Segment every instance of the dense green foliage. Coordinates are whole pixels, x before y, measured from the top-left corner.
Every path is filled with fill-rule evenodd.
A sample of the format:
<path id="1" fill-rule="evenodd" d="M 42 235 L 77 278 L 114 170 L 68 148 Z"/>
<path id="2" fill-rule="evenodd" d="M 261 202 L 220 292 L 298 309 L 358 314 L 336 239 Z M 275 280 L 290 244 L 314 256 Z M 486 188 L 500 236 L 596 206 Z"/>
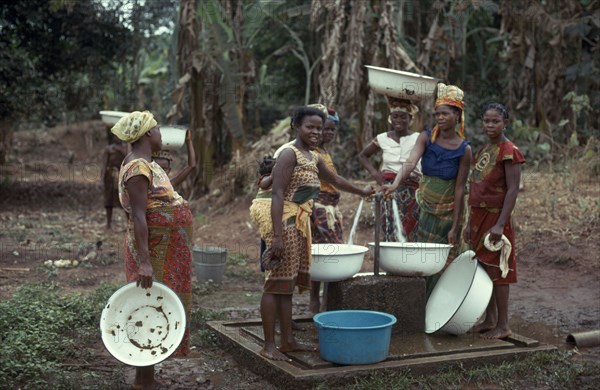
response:
<path id="1" fill-rule="evenodd" d="M 23 385 L 31 389 L 94 388 L 94 372 L 77 370 L 77 363 L 91 362 L 97 352 L 100 315 L 104 305 L 117 287 L 106 285 L 89 295 L 75 294 L 66 295 L 56 285 L 50 284 L 25 285 L 16 292 L 11 299 L 1 302 L 0 307 L 0 381 L 3 388 L 17 388 Z M 75 371 L 69 371 L 69 363 L 75 363 Z"/>
<path id="2" fill-rule="evenodd" d="M 33 0 L 25 2 L 3 2 L 0 10 L 0 119 L 7 117 L 47 121 L 51 124 L 62 118 L 63 112 L 86 111 L 88 116 L 102 103 L 102 88 L 98 88 L 115 70 L 116 63 L 124 57 L 130 32 L 120 24 L 118 15 L 88 1 L 72 2 L 72 8 L 53 9 L 49 0 Z"/>
<path id="3" fill-rule="evenodd" d="M 600 109 L 597 4 L 588 0 L 514 2 L 506 0 L 428 0 L 416 2 L 401 0 L 330 1 L 214 0 L 33 0 L 26 2 L 4 2 L 0 10 L 0 118 L 49 125 L 97 117 L 97 110 L 151 109 L 163 124 L 166 118 L 193 126 L 198 163 L 193 185 L 202 193 L 210 180 L 213 165 L 226 165 L 237 152 L 246 152 L 249 146 L 295 105 L 317 101 L 333 106 L 340 111 L 344 129 L 335 156 L 348 164 L 339 170 L 345 175 L 356 175 L 361 169 L 353 157 L 373 135 L 387 129 L 386 101 L 382 96 L 370 96 L 364 64 L 419 72 L 459 86 L 465 91 L 467 136 L 476 144 L 484 141 L 479 118 L 483 103 L 499 100 L 507 105 L 515 123 L 512 133 L 528 158 L 536 161 L 557 160 L 572 151 L 571 146 L 583 146 L 598 132 Z M 416 131 L 432 125 L 431 102 L 425 104 Z"/>
<path id="4" fill-rule="evenodd" d="M 159 107 L 169 94 L 165 87 L 177 77 L 168 67 L 170 39 L 176 18 L 177 0 L 148 1 L 142 6 L 141 2 L 124 0 L 96 1 L 32 0 L 28 1 L 3 2 L 0 10 L 0 119 L 11 118 L 16 121 L 53 125 L 60 121 L 68 122 L 93 118 L 100 109 L 135 109 L 140 101 L 151 100 Z M 163 26 L 162 34 L 157 26 Z"/>

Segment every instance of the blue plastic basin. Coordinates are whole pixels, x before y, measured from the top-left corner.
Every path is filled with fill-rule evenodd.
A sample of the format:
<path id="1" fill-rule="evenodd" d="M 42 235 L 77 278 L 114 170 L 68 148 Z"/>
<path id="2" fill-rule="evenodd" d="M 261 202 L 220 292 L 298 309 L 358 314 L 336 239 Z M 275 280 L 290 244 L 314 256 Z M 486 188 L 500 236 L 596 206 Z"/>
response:
<path id="1" fill-rule="evenodd" d="M 319 313 L 312 318 L 319 333 L 319 344 L 321 358 L 327 361 L 344 365 L 373 364 L 384 360 L 388 357 L 391 335 L 391 329 L 397 320 L 393 315 L 375 311 L 351 310 L 342 310 Z"/>

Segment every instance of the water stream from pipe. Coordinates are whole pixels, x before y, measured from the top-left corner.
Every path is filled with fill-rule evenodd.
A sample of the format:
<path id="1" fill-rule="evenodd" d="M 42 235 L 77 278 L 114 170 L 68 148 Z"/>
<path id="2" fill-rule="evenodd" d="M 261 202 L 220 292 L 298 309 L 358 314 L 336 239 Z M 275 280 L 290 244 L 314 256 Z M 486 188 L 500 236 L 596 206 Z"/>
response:
<path id="1" fill-rule="evenodd" d="M 405 243 L 407 240 L 405 236 L 403 231 L 403 227 L 400 220 L 398 207 L 395 199 L 392 199 L 392 203 L 393 215 L 396 229 L 397 241 L 401 243 Z"/>
<path id="2" fill-rule="evenodd" d="M 362 209 L 364 200 L 364 198 L 361 198 L 354 220 L 348 239 L 347 243 L 352 246 L 358 223 Z"/>

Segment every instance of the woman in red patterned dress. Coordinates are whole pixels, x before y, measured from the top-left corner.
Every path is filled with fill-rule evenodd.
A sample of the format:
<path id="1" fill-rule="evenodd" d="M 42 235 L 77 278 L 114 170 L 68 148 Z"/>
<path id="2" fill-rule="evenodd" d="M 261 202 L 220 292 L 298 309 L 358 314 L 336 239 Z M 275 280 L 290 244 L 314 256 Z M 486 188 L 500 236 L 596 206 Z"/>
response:
<path id="1" fill-rule="evenodd" d="M 485 320 L 473 328 L 472 332 L 480 333 L 482 338 L 497 339 L 508 337 L 512 334 L 508 321 L 509 286 L 517 281 L 514 231 L 511 222 L 511 215 L 515 205 L 519 189 L 521 165 L 525 160 L 518 148 L 505 136 L 504 131 L 509 121 L 508 113 L 505 107 L 498 103 L 492 103 L 485 106 L 482 117 L 484 130 L 490 142 L 478 150 L 475 156 L 470 181 L 470 192 L 469 196 L 470 216 L 469 231 L 471 244 L 480 263 L 484 266 L 494 285 L 491 299 L 487 308 Z"/>
<path id="2" fill-rule="evenodd" d="M 120 139 L 131 144 L 132 151 L 124 158 L 119 175 L 119 196 L 122 207 L 129 214 L 129 221 L 125 244 L 125 272 L 128 283 L 133 281 L 142 288 L 151 288 L 153 279 L 163 283 L 172 289 L 181 300 L 185 308 L 187 320 L 185 335 L 174 356 L 186 356 L 189 351 L 189 329 L 192 288 L 191 284 L 192 272 L 192 260 L 190 247 L 192 238 L 192 225 L 193 219 L 188 203 L 174 190 L 166 173 L 151 157 L 152 153 L 160 150 L 162 146 L 160 128 L 151 113 L 135 111 L 124 117 L 112 128 L 112 132 Z M 153 389 L 159 387 L 154 378 L 154 366 L 136 367 L 135 381 L 133 387 L 137 389 Z"/>

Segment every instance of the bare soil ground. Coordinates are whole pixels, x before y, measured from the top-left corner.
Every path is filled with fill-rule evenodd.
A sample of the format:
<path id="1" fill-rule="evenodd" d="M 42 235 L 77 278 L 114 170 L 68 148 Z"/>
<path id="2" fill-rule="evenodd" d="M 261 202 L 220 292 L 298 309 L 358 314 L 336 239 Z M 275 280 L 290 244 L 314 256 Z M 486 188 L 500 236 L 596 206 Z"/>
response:
<path id="1" fill-rule="evenodd" d="M 22 131 L 14 134 L 14 146 L 7 165 L 0 167 L 0 296 L 5 300 L 23 283 L 53 281 L 69 291 L 93 291 L 103 282 L 119 285 L 124 283 L 121 255 L 126 220 L 121 210 L 115 210 L 113 231 L 106 231 L 100 176 L 100 156 L 106 141 L 104 126 L 99 122 L 86 123 L 43 131 Z M 511 288 L 510 308 L 513 331 L 565 348 L 565 337 L 573 331 L 600 329 L 600 260 L 599 256 L 600 190 L 598 179 L 588 179 L 583 171 L 577 175 L 536 172 L 532 169 L 526 171 L 514 216 L 517 233 L 517 252 L 520 281 Z M 257 265 L 259 235 L 250 223 L 248 213 L 251 197 L 244 196 L 218 207 L 218 194 L 190 201 L 196 218 L 194 242 L 198 245 L 213 245 L 227 248 L 229 253 L 227 269 L 223 282 L 219 284 L 196 284 L 193 307 L 218 310 L 228 319 L 259 318 L 258 306 L 261 294 L 262 276 Z M 158 366 L 158 378 L 169 388 L 256 388 L 269 389 L 277 387 L 238 364 L 231 355 L 213 346 L 206 348 L 196 343 L 197 356 L 189 359 L 169 359 Z M 349 231 L 359 199 L 351 195 L 344 195 L 341 206 L 345 219 L 344 228 Z M 355 242 L 361 245 L 373 240 L 368 207 L 361 219 Z M 46 260 L 71 259 L 81 260 L 88 257 L 76 267 L 52 269 L 44 266 Z M 99 339 L 98 344 L 98 364 L 117 369 L 119 365 L 104 349 Z M 600 364 L 600 347 L 579 350 L 579 358 Z M 307 296 L 294 296 L 294 314 L 301 315 L 309 313 Z M 132 370 L 126 368 L 123 383 L 131 383 Z M 372 261 L 368 257 L 362 270 L 372 271 Z"/>

